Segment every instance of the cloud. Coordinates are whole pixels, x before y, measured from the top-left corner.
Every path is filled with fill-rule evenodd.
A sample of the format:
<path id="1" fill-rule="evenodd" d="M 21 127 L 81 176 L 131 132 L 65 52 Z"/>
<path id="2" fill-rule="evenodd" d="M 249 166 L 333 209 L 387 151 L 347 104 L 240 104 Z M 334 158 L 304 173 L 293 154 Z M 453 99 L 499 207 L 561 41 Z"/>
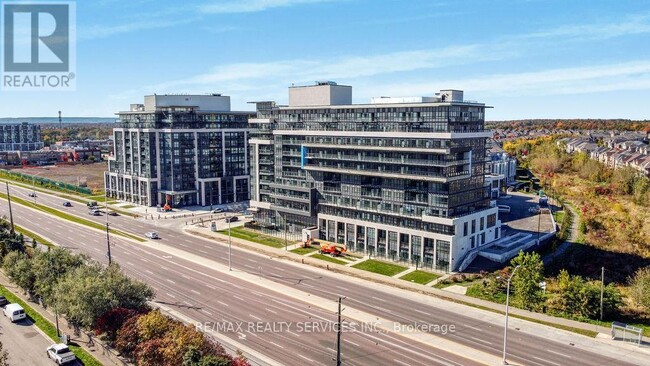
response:
<path id="1" fill-rule="evenodd" d="M 618 22 L 583 24 L 570 25 L 558 27 L 554 29 L 526 34 L 519 37 L 524 39 L 547 38 L 561 38 L 575 40 L 600 40 L 613 38 L 623 36 L 650 33 L 650 15 L 632 15 Z"/>
<path id="2" fill-rule="evenodd" d="M 243 13 L 258 12 L 274 8 L 282 8 L 297 5 L 309 4 L 326 2 L 339 1 L 341 0 L 224 0 L 219 0 L 204 4 L 199 7 L 200 12 L 204 13 L 213 14 Z"/>
<path id="3" fill-rule="evenodd" d="M 383 95 L 430 95 L 436 90 L 449 87 L 477 93 L 504 96 L 533 95 L 555 95 L 578 94 L 627 90 L 641 90 L 650 88 L 650 61 L 636 61 L 603 65 L 552 69 L 518 73 L 503 73 L 480 77 L 462 79 L 432 80 L 425 82 L 405 82 L 383 85 L 380 90 L 376 87 L 367 86 L 357 89 L 357 94 L 366 97 L 374 96 L 379 92 Z"/>

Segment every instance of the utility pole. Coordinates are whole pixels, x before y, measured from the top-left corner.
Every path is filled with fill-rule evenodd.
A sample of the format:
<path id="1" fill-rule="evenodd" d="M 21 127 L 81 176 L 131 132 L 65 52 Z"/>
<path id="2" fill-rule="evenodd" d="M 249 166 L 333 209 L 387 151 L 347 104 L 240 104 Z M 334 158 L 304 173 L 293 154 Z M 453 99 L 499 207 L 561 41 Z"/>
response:
<path id="1" fill-rule="evenodd" d="M 285 251 L 289 250 L 288 249 L 287 234 L 287 224 L 285 219 L 285 223 L 284 227 L 285 225 L 284 235 L 285 247 Z"/>
<path id="2" fill-rule="evenodd" d="M 340 296 L 338 299 L 338 319 L 337 326 L 338 324 L 337 331 L 337 349 L 336 364 L 337 366 L 341 366 L 341 334 L 342 330 L 341 317 L 341 309 L 342 299 Z"/>
<path id="3" fill-rule="evenodd" d="M 10 219 L 11 231 L 12 234 L 16 233 L 15 232 L 13 218 L 12 211 L 10 194 L 9 189 L 8 182 L 6 182 L 6 187 L 8 202 Z"/>
<path id="4" fill-rule="evenodd" d="M 604 287 L 604 273 L 605 267 L 602 267 L 601 270 L 601 285 L 600 304 L 600 320 L 602 323 L 603 317 L 603 307 Z"/>
<path id="5" fill-rule="evenodd" d="M 510 286 L 511 280 L 514 276 L 516 272 L 520 267 L 520 265 L 515 267 L 512 273 L 509 277 L 507 281 L 507 293 L 505 309 L 505 324 L 504 328 L 503 347 L 502 361 L 502 365 L 508 365 L 506 358 L 507 356 L 507 334 L 508 330 L 509 308 L 509 302 Z"/>
<path id="6" fill-rule="evenodd" d="M 106 226 L 106 231 L 107 249 L 107 253 L 109 267 L 112 263 L 112 260 L 110 244 L 109 220 L 108 209 L 107 196 L 107 192 L 105 189 L 105 206 Z"/>

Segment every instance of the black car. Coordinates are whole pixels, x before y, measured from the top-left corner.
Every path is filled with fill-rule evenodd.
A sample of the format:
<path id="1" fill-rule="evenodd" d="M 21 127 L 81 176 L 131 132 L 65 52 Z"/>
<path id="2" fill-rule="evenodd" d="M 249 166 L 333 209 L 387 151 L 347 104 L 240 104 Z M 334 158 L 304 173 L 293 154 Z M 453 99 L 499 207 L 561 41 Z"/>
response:
<path id="1" fill-rule="evenodd" d="M 0 296 L 0 306 L 4 307 L 5 305 L 9 304 L 9 302 L 4 296 Z"/>
<path id="2" fill-rule="evenodd" d="M 238 221 L 238 217 L 237 216 L 234 216 L 226 218 L 226 223 L 229 223 Z"/>
<path id="3" fill-rule="evenodd" d="M 63 201 L 63 206 L 67 207 L 71 207 L 72 205 L 69 201 L 65 201 L 64 203 Z"/>

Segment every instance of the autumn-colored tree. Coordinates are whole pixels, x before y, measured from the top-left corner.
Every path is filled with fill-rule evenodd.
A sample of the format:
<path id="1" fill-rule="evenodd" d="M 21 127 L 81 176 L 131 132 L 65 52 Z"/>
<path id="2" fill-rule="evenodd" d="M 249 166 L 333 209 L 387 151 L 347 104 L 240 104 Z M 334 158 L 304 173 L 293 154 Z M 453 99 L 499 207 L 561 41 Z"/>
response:
<path id="1" fill-rule="evenodd" d="M 141 341 L 141 339 L 138 328 L 139 320 L 146 314 L 137 314 L 124 322 L 117 332 L 115 343 L 115 347 L 121 354 L 130 359 L 134 359 L 136 355 L 135 353 L 137 348 Z"/>
<path id="2" fill-rule="evenodd" d="M 117 336 L 118 331 L 126 321 L 144 310 L 136 310 L 120 307 L 109 310 L 97 319 L 94 330 L 96 335 L 104 335 L 109 342 L 114 342 Z"/>

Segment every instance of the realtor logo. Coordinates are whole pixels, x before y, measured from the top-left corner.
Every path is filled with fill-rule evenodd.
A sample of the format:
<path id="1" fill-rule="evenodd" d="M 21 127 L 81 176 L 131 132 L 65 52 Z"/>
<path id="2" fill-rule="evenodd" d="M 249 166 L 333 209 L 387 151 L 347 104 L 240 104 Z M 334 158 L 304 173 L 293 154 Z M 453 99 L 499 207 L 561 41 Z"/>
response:
<path id="1" fill-rule="evenodd" d="M 2 90 L 10 91 L 23 90 L 75 90 L 75 47 L 75 4 L 71 2 L 28 2 L 4 1 L 2 5 L 2 38 L 3 42 L 2 53 Z"/>

